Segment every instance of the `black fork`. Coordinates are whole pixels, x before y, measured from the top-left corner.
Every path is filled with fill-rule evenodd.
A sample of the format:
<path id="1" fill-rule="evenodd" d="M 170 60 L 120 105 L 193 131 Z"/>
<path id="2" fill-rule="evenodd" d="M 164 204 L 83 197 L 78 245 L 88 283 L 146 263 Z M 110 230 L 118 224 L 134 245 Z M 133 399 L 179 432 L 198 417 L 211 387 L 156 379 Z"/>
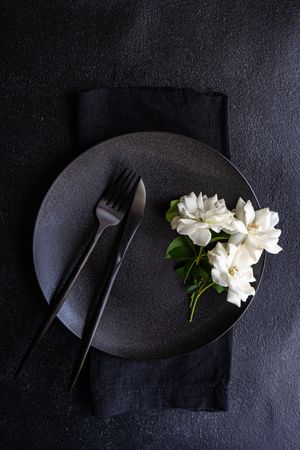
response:
<path id="1" fill-rule="evenodd" d="M 15 378 L 20 373 L 26 362 L 34 352 L 49 328 L 56 316 L 90 256 L 104 230 L 109 227 L 118 225 L 124 217 L 129 207 L 132 196 L 137 179 L 135 172 L 131 170 L 125 169 L 115 180 L 106 187 L 95 209 L 96 216 L 99 222 L 98 228 L 93 238 L 83 253 L 58 293 L 51 301 L 50 306 L 50 312 L 32 340 L 19 365 L 15 373 Z"/>

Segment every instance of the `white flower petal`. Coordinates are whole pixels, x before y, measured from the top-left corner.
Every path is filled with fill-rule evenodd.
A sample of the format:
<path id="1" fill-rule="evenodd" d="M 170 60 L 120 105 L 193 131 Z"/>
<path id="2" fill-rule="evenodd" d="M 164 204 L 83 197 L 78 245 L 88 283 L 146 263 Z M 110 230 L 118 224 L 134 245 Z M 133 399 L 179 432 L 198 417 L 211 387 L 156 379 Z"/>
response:
<path id="1" fill-rule="evenodd" d="M 185 225 L 193 225 L 191 224 L 196 225 L 194 224 L 198 225 L 198 221 L 192 218 L 181 218 L 180 220 L 180 224 L 181 223 Z"/>
<path id="2" fill-rule="evenodd" d="M 213 282 L 221 286 L 226 287 L 228 286 L 228 277 L 226 273 L 226 272 L 219 271 L 218 269 L 214 268 L 211 271 L 211 275 Z"/>
<path id="3" fill-rule="evenodd" d="M 223 229 L 223 227 L 218 225 L 211 225 L 210 228 L 211 230 L 217 233 L 220 233 Z"/>
<path id="4" fill-rule="evenodd" d="M 244 244 L 246 245 L 248 250 L 252 257 L 253 251 L 260 250 L 260 251 L 265 250 L 271 253 L 278 253 L 282 247 L 277 246 L 278 241 L 278 237 L 282 231 L 280 230 L 274 229 L 267 233 L 256 232 L 258 233 L 250 233 L 245 240 Z"/>
<path id="5" fill-rule="evenodd" d="M 244 208 L 246 204 L 244 200 L 240 197 L 238 200 L 238 201 L 235 208 L 235 213 L 237 218 L 244 222 L 245 218 L 245 215 Z"/>
<path id="6" fill-rule="evenodd" d="M 191 211 L 187 209 L 185 204 L 183 203 L 178 203 L 177 207 L 179 213 L 182 218 L 190 218 L 196 220 L 197 220 L 197 216 L 195 214 L 198 212 L 195 210 Z"/>
<path id="7" fill-rule="evenodd" d="M 235 253 L 233 253 L 233 259 L 232 264 L 240 268 L 249 268 L 253 263 L 253 259 L 249 253 L 248 249 L 245 245 L 241 245 L 238 247 L 234 247 L 237 248 L 237 249 Z"/>
<path id="8" fill-rule="evenodd" d="M 218 242 L 214 248 L 212 250 L 208 251 L 208 258 L 212 258 L 218 256 L 222 257 L 227 263 L 228 255 L 227 250 L 224 244 Z"/>
<path id="9" fill-rule="evenodd" d="M 177 229 L 178 223 L 180 219 L 180 216 L 175 216 L 172 220 L 171 222 L 171 226 L 173 230 L 176 229 Z"/>
<path id="10" fill-rule="evenodd" d="M 245 298 L 245 299 L 250 295 L 254 295 L 255 291 L 255 290 L 250 284 L 248 279 L 243 279 L 238 276 L 236 277 L 232 277 L 230 280 L 229 285 L 232 290 L 239 294 L 241 298 Z"/>
<path id="11" fill-rule="evenodd" d="M 234 304 L 239 307 L 241 306 L 241 300 L 238 294 L 231 289 L 229 287 L 227 294 L 227 301 Z"/>
<path id="12" fill-rule="evenodd" d="M 209 224 L 204 222 L 200 222 L 197 220 L 192 219 L 195 225 L 197 229 L 201 229 L 201 228 L 205 229 L 209 229 Z M 190 219 L 181 219 L 182 223 L 185 223 L 185 221 L 190 220 L 192 220 Z"/>
<path id="13" fill-rule="evenodd" d="M 197 198 L 194 192 L 191 192 L 190 194 L 180 198 L 180 203 L 182 203 L 186 210 L 190 212 L 194 212 L 197 208 Z"/>
<path id="14" fill-rule="evenodd" d="M 258 250 L 252 249 L 254 250 L 250 253 L 249 254 L 253 261 L 252 264 L 256 264 L 258 262 L 262 255 L 263 251 L 264 250 Z"/>
<path id="15" fill-rule="evenodd" d="M 228 262 L 228 254 L 226 249 L 224 245 L 220 243 L 217 243 L 217 244 L 212 250 L 208 252 L 208 259 L 210 264 L 218 270 L 221 271 L 225 272 L 227 279 L 228 277 L 228 269 L 229 265 Z"/>
<path id="16" fill-rule="evenodd" d="M 228 271 L 227 254 L 225 258 L 217 254 L 211 254 L 209 251 L 208 254 L 209 263 L 218 270 L 221 271 L 225 272 L 227 275 Z"/>
<path id="17" fill-rule="evenodd" d="M 238 246 L 240 244 L 245 240 L 246 236 L 246 235 L 241 233 L 237 233 L 230 236 L 228 243 L 231 244 Z"/>
<path id="18" fill-rule="evenodd" d="M 239 246 L 234 245 L 230 243 L 227 244 L 228 259 L 228 263 L 229 267 L 232 265 L 235 258 L 236 253 L 238 252 Z"/>
<path id="19" fill-rule="evenodd" d="M 278 245 L 276 244 L 274 245 L 267 248 L 266 247 L 266 251 L 267 251 L 272 254 L 277 254 L 284 249 Z"/>
<path id="20" fill-rule="evenodd" d="M 188 235 L 188 236 L 196 231 L 197 227 L 197 222 L 193 221 L 195 220 L 180 219 L 178 222 L 177 227 L 177 232 L 180 234 L 184 235 Z"/>
<path id="21" fill-rule="evenodd" d="M 226 207 L 225 200 L 223 199 L 218 199 L 216 206 L 219 207 Z"/>
<path id="22" fill-rule="evenodd" d="M 259 247 L 255 247 L 249 238 L 247 238 L 242 245 L 246 247 L 250 257 L 253 261 L 252 264 L 255 264 L 259 260 L 261 255 L 263 251 L 263 249 Z M 256 242 L 254 240 L 254 242 L 256 246 Z"/>
<path id="23" fill-rule="evenodd" d="M 247 280 L 248 283 L 256 281 L 255 277 L 254 279 L 253 271 L 252 267 L 239 267 L 238 279 L 239 278 L 243 280 Z"/>
<path id="24" fill-rule="evenodd" d="M 270 222 L 270 217 L 271 217 L 269 208 L 265 208 L 263 209 L 257 210 L 255 213 L 255 217 L 254 221 L 256 225 L 261 226 L 259 227 L 263 230 L 267 229 L 271 227 Z"/>
<path id="25" fill-rule="evenodd" d="M 248 231 L 243 221 L 242 221 L 238 219 L 234 219 L 231 224 L 231 229 L 232 227 L 233 232 L 245 234 L 248 234 Z"/>
<path id="26" fill-rule="evenodd" d="M 201 246 L 206 246 L 209 242 L 211 238 L 211 233 L 208 229 L 198 228 L 190 235 L 189 234 L 190 239 L 195 243 L 193 244 Z"/>
<path id="27" fill-rule="evenodd" d="M 270 229 L 268 230 L 267 230 L 262 234 L 266 237 L 274 239 L 274 238 L 278 239 L 279 238 L 281 234 L 281 230 L 279 229 Z"/>
<path id="28" fill-rule="evenodd" d="M 218 201 L 218 197 L 216 193 L 215 195 L 209 198 L 208 197 L 208 202 L 211 207 L 213 207 Z"/>
<path id="29" fill-rule="evenodd" d="M 264 246 L 264 241 L 260 239 L 259 235 L 257 234 L 255 235 L 251 233 L 247 235 L 245 241 L 244 240 L 244 245 L 246 245 L 249 252 L 251 255 L 251 248 L 253 248 L 255 250 L 263 250 Z"/>
<path id="30" fill-rule="evenodd" d="M 245 224 L 248 225 L 254 221 L 255 217 L 255 212 L 252 204 L 250 200 L 248 200 L 245 205 L 244 207 L 245 217 Z"/>
<path id="31" fill-rule="evenodd" d="M 198 197 L 197 199 L 197 203 L 198 209 L 203 210 L 204 206 L 202 192 L 201 192 Z"/>
<path id="32" fill-rule="evenodd" d="M 277 212 L 271 211 L 270 212 L 270 223 L 271 227 L 275 227 L 279 221 L 279 216 Z"/>

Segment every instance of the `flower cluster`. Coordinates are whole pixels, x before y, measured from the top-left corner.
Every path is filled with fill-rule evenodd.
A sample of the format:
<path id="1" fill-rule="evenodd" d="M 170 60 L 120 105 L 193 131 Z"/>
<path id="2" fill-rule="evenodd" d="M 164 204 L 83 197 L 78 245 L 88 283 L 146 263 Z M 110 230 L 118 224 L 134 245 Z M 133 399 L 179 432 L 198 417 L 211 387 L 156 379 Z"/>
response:
<path id="1" fill-rule="evenodd" d="M 217 194 L 209 198 L 201 193 L 197 196 L 193 193 L 172 201 L 166 216 L 172 227 L 180 236 L 173 240 L 168 247 L 166 257 L 180 261 L 184 264 L 176 270 L 187 286 L 187 290 L 190 295 L 190 320 L 192 320 L 197 302 L 204 291 L 212 287 L 219 292 L 227 289 L 227 301 L 241 307 L 241 302 L 245 302 L 250 295 L 254 295 L 255 290 L 251 283 L 255 280 L 252 267 L 260 258 L 264 250 L 274 254 L 278 253 L 282 250 L 278 243 L 281 231 L 275 228 L 279 220 L 278 214 L 266 208 L 255 211 L 251 202 L 239 198 L 234 210 L 230 211 L 226 206 L 224 199 L 218 199 Z"/>

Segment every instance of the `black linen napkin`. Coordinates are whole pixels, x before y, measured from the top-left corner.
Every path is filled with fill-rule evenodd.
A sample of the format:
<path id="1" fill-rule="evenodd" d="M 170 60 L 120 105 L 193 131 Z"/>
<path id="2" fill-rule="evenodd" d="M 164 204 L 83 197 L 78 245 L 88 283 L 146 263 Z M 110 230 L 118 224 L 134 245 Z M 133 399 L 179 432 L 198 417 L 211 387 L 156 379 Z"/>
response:
<path id="1" fill-rule="evenodd" d="M 90 356 L 90 387 L 94 411 L 97 416 L 107 418 L 124 412 L 154 408 L 183 408 L 193 410 L 225 411 L 228 406 L 228 394 L 227 390 L 230 376 L 232 336 L 231 330 L 217 341 L 201 349 L 180 357 L 145 362 L 128 360 L 112 356 L 93 349 Z M 225 95 L 216 93 L 204 94 L 187 89 L 159 88 L 105 88 L 79 93 L 78 98 L 78 142 L 82 151 L 103 140 L 127 133 L 143 131 L 163 131 L 183 134 L 197 139 L 214 148 L 227 157 L 230 158 L 228 124 L 228 100 Z"/>

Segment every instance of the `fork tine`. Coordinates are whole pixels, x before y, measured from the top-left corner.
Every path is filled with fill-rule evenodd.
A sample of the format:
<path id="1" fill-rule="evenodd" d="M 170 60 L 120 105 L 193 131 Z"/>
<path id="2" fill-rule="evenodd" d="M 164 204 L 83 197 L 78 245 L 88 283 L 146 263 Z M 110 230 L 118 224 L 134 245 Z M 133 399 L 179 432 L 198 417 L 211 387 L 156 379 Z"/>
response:
<path id="1" fill-rule="evenodd" d="M 125 208 L 130 201 L 132 197 L 132 195 L 135 189 L 140 178 L 134 173 L 126 187 L 126 188 L 119 199 L 118 210 L 118 211 Z"/>
<path id="2" fill-rule="evenodd" d="M 131 201 L 137 188 L 139 182 L 141 178 L 142 177 L 138 176 L 137 177 L 132 185 L 130 191 L 129 189 L 128 195 L 123 198 L 121 203 L 119 207 L 118 206 L 118 211 L 121 209 L 126 210 L 129 208 L 130 204 Z"/>
<path id="3" fill-rule="evenodd" d="M 120 203 L 124 195 L 126 195 L 127 190 L 130 185 L 132 181 L 135 176 L 135 172 L 133 171 L 132 170 L 124 183 L 119 193 L 118 191 L 118 196 L 116 197 L 112 206 L 114 208 L 120 205 Z"/>
<path id="4" fill-rule="evenodd" d="M 109 200 L 113 194 L 117 186 L 123 178 L 128 170 L 128 168 L 125 168 L 113 181 L 108 184 L 103 192 L 101 197 L 100 200 L 106 200 L 106 202 L 109 202 Z"/>
<path id="5" fill-rule="evenodd" d="M 107 202 L 107 204 L 111 204 L 112 207 L 114 207 L 118 200 L 118 199 L 122 194 L 128 183 L 128 180 L 130 180 L 132 176 L 132 172 L 134 174 L 133 170 L 129 170 L 131 171 L 127 172 L 125 177 L 122 177 L 119 182 L 116 186 L 110 198 Z"/>

